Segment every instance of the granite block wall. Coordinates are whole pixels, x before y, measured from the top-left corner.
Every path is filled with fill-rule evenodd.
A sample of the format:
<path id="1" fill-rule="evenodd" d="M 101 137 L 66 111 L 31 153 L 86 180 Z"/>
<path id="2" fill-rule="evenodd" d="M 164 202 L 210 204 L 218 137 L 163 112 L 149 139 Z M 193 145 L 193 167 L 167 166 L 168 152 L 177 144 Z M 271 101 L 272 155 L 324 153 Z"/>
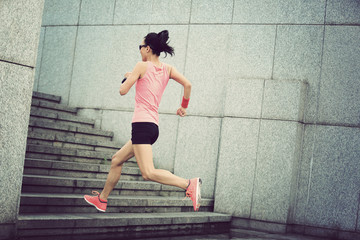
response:
<path id="1" fill-rule="evenodd" d="M 16 233 L 16 224 L 19 208 L 26 145 L 26 141 L 32 93 L 34 83 L 35 69 L 37 59 L 42 13 L 44 1 L 1 1 L 0 6 L 0 104 L 0 198 L 0 239 L 13 239 Z"/>
<path id="2" fill-rule="evenodd" d="M 62 96 L 63 103 L 80 108 L 81 115 L 96 118 L 98 127 L 115 132 L 115 138 L 121 145 L 130 138 L 130 121 L 134 105 L 134 88 L 123 98 L 117 93 L 124 73 L 131 70 L 140 57 L 137 46 L 148 32 L 169 29 L 170 43 L 175 49 L 175 55 L 162 60 L 176 66 L 193 84 L 191 99 L 187 118 L 179 118 L 175 113 L 180 103 L 183 90 L 176 82 L 170 81 L 160 106 L 160 138 L 154 146 L 155 165 L 172 171 L 183 177 L 203 176 L 203 197 L 215 198 L 215 211 L 232 214 L 248 227 L 254 226 L 261 229 L 273 228 L 286 232 L 286 225 L 310 227 L 300 228 L 302 233 L 317 234 L 325 229 L 355 233 L 359 233 L 359 189 L 355 183 L 358 179 L 357 169 L 360 158 L 357 146 L 360 123 L 359 100 L 360 84 L 360 46 L 360 3 L 355 0 L 336 1 L 332 0 L 306 1 L 264 0 L 178 0 L 174 1 L 158 0 L 129 1 L 125 0 L 108 0 L 104 1 L 76 0 L 66 1 L 46 0 L 41 33 L 34 90 Z M 325 198 L 328 204 L 322 204 Z"/>

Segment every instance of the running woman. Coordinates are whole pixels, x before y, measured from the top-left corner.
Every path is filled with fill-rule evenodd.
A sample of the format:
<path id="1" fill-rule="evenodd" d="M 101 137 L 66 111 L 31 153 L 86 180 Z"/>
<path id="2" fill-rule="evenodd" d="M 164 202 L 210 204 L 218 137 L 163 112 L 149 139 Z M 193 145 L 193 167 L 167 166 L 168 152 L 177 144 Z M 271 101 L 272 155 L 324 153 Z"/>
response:
<path id="1" fill-rule="evenodd" d="M 93 191 L 94 196 L 85 195 L 84 199 L 90 204 L 100 211 L 105 212 L 106 210 L 108 197 L 113 189 L 119 181 L 123 165 L 126 161 L 135 156 L 138 165 L 144 179 L 164 184 L 178 187 L 184 189 L 187 197 L 191 198 L 193 203 L 194 211 L 198 211 L 200 206 L 201 194 L 200 190 L 201 184 L 201 178 L 185 179 L 177 176 L 166 170 L 158 169 L 154 169 L 153 159 L 152 146 L 157 140 L 159 133 L 158 127 L 159 121 L 159 117 L 158 110 L 161 98 L 169 80 L 172 79 L 181 84 L 184 88 L 184 93 L 181 105 L 176 112 L 181 117 L 186 116 L 186 109 L 188 106 L 191 90 L 191 83 L 173 66 L 160 62 L 159 58 L 161 51 L 172 56 L 174 53 L 174 49 L 168 45 L 168 31 L 166 30 L 157 33 L 149 33 L 143 40 L 139 48 L 142 59 L 142 61 L 137 63 L 132 72 L 126 73 L 124 81 L 120 88 L 120 94 L 123 95 L 127 94 L 131 87 L 136 83 L 135 106 L 132 122 L 132 138 L 122 148 L 113 155 L 110 170 L 104 187 L 101 193 Z"/>

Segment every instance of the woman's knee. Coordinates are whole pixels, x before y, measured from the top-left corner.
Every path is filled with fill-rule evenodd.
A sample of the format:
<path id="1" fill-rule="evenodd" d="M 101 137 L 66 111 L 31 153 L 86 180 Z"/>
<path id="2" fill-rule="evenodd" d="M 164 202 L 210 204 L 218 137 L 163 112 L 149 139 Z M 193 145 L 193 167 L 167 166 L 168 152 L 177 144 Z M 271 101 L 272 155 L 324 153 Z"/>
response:
<path id="1" fill-rule="evenodd" d="M 143 179 L 147 181 L 151 181 L 154 180 L 154 171 L 143 171 L 142 174 Z"/>
<path id="2" fill-rule="evenodd" d="M 115 153 L 112 157 L 111 163 L 111 167 L 118 167 L 123 165 L 123 162 L 122 162 L 120 157 L 116 154 Z"/>

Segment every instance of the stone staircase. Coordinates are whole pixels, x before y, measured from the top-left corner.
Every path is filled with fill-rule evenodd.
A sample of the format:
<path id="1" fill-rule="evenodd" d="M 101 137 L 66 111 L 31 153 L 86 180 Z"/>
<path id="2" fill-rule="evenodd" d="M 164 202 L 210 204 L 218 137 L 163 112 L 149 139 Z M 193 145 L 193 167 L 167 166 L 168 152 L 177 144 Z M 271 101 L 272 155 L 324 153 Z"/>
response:
<path id="1" fill-rule="evenodd" d="M 202 199 L 202 205 L 199 212 L 193 212 L 192 201 L 183 199 L 185 195 L 183 190 L 177 188 L 143 180 L 134 158 L 124 164 L 121 179 L 110 196 L 106 213 L 101 213 L 84 201 L 83 194 L 91 194 L 92 189 L 100 192 L 104 185 L 110 166 L 111 157 L 123 144 L 111 141 L 114 133 L 94 128 L 95 121 L 77 116 L 77 109 L 60 104 L 61 97 L 35 92 L 33 96 L 31 111 L 19 215 L 17 227 L 18 239 L 97 239 L 113 237 L 117 239 L 134 239 L 138 238 L 196 234 L 222 233 L 229 231 L 231 216 L 213 212 L 214 199 Z"/>

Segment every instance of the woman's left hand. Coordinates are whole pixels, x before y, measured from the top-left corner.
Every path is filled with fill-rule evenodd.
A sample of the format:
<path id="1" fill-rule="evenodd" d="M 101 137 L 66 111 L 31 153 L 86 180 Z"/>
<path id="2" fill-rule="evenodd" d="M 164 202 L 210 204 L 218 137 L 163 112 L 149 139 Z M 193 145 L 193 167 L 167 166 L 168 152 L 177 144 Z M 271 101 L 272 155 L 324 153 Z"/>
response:
<path id="1" fill-rule="evenodd" d="M 124 76 L 126 78 L 128 78 L 131 74 L 131 72 L 127 72 Z"/>
<path id="2" fill-rule="evenodd" d="M 186 109 L 182 107 L 180 107 L 177 111 L 177 115 L 181 116 L 182 117 L 186 116 Z"/>

